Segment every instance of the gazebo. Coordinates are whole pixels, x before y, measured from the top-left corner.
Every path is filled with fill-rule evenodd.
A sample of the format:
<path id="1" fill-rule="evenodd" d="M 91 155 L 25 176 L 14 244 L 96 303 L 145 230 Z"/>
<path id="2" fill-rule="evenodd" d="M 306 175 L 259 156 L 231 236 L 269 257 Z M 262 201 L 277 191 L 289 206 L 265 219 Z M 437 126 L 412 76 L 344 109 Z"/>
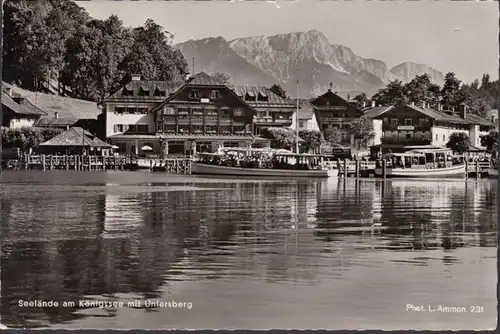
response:
<path id="1" fill-rule="evenodd" d="M 113 146 L 101 140 L 89 132 L 79 127 L 73 127 L 46 141 L 40 144 L 37 149 L 37 152 L 43 154 L 76 154 L 99 155 L 110 155 Z"/>

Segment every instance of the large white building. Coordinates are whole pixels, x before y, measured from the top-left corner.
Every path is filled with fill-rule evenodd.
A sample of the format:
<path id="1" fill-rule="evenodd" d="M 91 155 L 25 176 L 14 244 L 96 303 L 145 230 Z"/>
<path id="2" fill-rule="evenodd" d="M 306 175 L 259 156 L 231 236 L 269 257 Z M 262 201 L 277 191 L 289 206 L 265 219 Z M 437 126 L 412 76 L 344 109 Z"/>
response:
<path id="1" fill-rule="evenodd" d="M 461 132 L 467 134 L 469 138 L 469 145 L 480 150 L 486 149 L 481 144 L 481 137 L 487 134 L 491 130 L 495 128 L 495 124 L 489 120 L 469 112 L 464 104 L 460 106 L 457 111 L 432 109 L 427 106 L 418 106 L 410 104 L 394 107 L 373 107 L 365 110 L 364 116 L 373 119 L 376 136 L 376 142 L 372 147 L 374 151 L 388 152 L 389 150 L 395 153 L 405 151 L 407 146 L 424 145 L 429 145 L 442 147 L 446 145 L 453 133 Z"/>

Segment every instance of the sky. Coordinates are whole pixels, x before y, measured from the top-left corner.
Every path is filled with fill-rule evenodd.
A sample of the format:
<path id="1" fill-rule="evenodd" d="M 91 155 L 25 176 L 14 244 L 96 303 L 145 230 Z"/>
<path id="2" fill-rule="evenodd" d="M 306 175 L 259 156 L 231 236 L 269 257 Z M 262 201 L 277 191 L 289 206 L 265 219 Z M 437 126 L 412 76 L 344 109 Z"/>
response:
<path id="1" fill-rule="evenodd" d="M 373 58 L 384 61 L 389 68 L 406 61 L 426 64 L 444 73 L 452 70 L 464 83 L 480 79 L 483 73 L 488 73 L 492 79 L 498 79 L 499 39 L 499 3 L 492 1 L 480 2 L 474 1 L 460 2 L 445 0 L 440 1 L 432 0 L 409 1 L 329 0 L 261 1 L 222 0 L 206 1 L 144 1 L 115 1 L 96 0 L 92 1 L 78 1 L 93 17 L 102 19 L 114 14 L 118 16 L 126 26 L 136 27 L 143 24 L 149 17 L 175 35 L 174 43 L 195 39 L 221 36 L 228 40 L 235 38 L 262 35 L 269 36 L 282 33 L 304 31 L 315 29 L 321 31 L 332 44 L 340 44 L 351 48 L 355 54 L 364 58 Z"/>

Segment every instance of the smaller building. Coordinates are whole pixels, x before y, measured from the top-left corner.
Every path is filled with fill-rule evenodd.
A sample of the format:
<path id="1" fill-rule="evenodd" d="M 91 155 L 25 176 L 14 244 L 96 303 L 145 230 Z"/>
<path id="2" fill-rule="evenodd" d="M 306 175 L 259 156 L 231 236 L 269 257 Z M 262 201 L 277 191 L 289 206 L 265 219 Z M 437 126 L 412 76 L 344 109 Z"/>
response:
<path id="1" fill-rule="evenodd" d="M 258 136 L 260 135 L 263 128 L 274 127 L 290 127 L 294 121 L 293 116 L 297 106 L 291 101 L 276 94 L 269 88 L 261 86 L 237 86 L 233 88 L 237 96 L 243 100 L 255 110 L 255 114 L 253 120 L 254 126 L 253 133 Z"/>
<path id="2" fill-rule="evenodd" d="M 94 135 L 80 127 L 73 127 L 42 143 L 39 145 L 36 151 L 41 154 L 64 154 L 68 155 L 75 154 L 102 155 L 110 155 L 112 149 L 112 145 L 106 143 L 98 138 Z"/>
<path id="3" fill-rule="evenodd" d="M 298 114 L 299 130 L 313 130 L 320 131 L 313 105 L 306 99 L 299 99 L 299 112 Z M 295 110 L 292 119 L 293 120 L 292 124 L 289 128 L 296 129 L 296 119 L 297 119 L 296 115 L 297 111 Z M 298 100 L 294 99 L 294 104 L 296 104 Z"/>
<path id="4" fill-rule="evenodd" d="M 2 122 L 1 126 L 11 128 L 30 127 L 44 116 L 48 114 L 46 113 L 32 104 L 26 99 L 22 97 L 13 95 L 10 89 L 2 90 L 2 97 L 1 101 L 2 105 Z"/>

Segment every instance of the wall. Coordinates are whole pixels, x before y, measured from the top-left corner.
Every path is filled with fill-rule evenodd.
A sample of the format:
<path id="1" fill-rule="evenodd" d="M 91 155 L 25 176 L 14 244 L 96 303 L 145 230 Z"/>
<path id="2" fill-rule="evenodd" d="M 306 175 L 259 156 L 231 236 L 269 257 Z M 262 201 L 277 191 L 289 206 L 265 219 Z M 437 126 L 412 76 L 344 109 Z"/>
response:
<path id="1" fill-rule="evenodd" d="M 469 131 L 465 130 L 453 129 L 444 127 L 434 126 L 431 128 L 432 138 L 432 145 L 440 146 L 444 146 L 448 143 L 450 135 L 453 133 L 459 132 L 460 133 L 464 133 L 468 135 L 470 140 L 473 138 L 469 135 Z"/>
<path id="2" fill-rule="evenodd" d="M 9 128 L 13 128 L 30 127 L 34 125 L 35 119 L 20 118 L 18 119 L 14 118 L 10 120 Z"/>
<path id="3" fill-rule="evenodd" d="M 380 145 L 383 134 L 382 125 L 383 124 L 382 120 L 376 119 L 372 119 L 373 123 L 373 126 L 375 135 L 372 141 L 372 145 Z"/>
<path id="4" fill-rule="evenodd" d="M 114 114 L 114 107 L 117 106 L 137 107 L 150 108 L 154 107 L 156 103 L 133 104 L 121 103 L 106 103 L 104 109 L 106 113 L 106 128 L 105 132 L 106 137 L 116 134 L 119 134 L 123 132 L 114 132 L 114 125 L 119 124 L 123 124 L 127 125 L 132 124 L 147 124 L 149 133 L 155 133 L 154 115 L 153 113 L 145 114 Z"/>

